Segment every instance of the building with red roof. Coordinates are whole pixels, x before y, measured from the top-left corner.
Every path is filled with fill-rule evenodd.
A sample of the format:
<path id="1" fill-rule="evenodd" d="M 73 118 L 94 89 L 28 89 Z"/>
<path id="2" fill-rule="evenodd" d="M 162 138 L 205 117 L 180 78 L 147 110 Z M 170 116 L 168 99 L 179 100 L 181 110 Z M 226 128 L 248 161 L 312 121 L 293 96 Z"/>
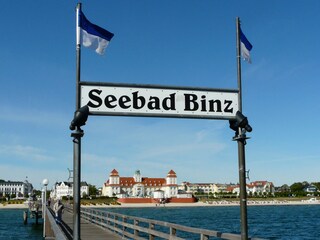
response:
<path id="1" fill-rule="evenodd" d="M 120 198 L 133 197 L 153 197 L 155 191 L 158 195 L 162 190 L 163 194 L 163 197 L 166 198 L 176 197 L 178 193 L 177 174 L 172 170 L 170 170 L 165 178 L 158 178 L 142 177 L 140 170 L 136 170 L 133 177 L 122 177 L 116 169 L 113 169 L 110 173 L 107 181 L 103 184 L 102 191 L 102 195 L 111 197 L 116 196 Z"/>

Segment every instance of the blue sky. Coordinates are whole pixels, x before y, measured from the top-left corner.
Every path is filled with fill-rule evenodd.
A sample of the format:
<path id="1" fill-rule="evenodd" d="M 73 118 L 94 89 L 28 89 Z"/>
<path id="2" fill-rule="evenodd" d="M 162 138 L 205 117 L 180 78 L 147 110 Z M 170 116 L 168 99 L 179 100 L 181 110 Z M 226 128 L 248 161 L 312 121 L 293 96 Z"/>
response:
<path id="1" fill-rule="evenodd" d="M 302 181 L 319 181 L 320 157 L 318 122 L 320 118 L 319 95 L 320 59 L 319 1 L 274 1 L 193 1 L 189 0 L 133 1 L 128 0 L 98 1 L 82 1 L 82 9 L 89 20 L 115 34 L 104 56 L 100 56 L 90 49 L 82 48 L 81 80 L 86 81 L 237 89 L 235 34 L 235 18 L 240 17 L 243 31 L 252 44 L 252 65 L 242 61 L 243 112 L 248 118 L 253 129 L 246 144 L 246 165 L 251 181 L 262 180 L 272 181 L 276 186 Z M 1 64 L 0 113 L 0 179 L 23 181 L 26 177 L 39 189 L 43 178 L 48 178 L 50 182 L 68 180 L 68 169 L 73 167 L 73 147 L 69 127 L 75 108 L 75 13 L 76 1 L 37 1 L 7 1 L 2 3 L 0 15 L 2 33 L 0 48 Z M 226 120 L 175 119 L 130 117 L 104 117 L 90 116 L 87 125 L 83 127 L 85 135 L 82 141 L 82 180 L 100 187 L 106 181 L 111 170 L 116 168 L 122 176 L 132 176 L 138 168 L 145 177 L 164 177 L 172 169 L 177 173 L 178 181 L 228 183 L 238 183 L 238 166 L 237 143 L 232 141 L 233 133 Z"/>

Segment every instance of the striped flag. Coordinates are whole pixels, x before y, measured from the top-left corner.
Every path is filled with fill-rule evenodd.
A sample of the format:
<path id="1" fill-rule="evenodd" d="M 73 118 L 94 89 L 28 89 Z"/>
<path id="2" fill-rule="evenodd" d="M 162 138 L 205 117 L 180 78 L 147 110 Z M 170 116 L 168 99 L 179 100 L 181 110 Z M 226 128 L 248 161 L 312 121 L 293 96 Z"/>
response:
<path id="1" fill-rule="evenodd" d="M 241 51 L 241 55 L 244 59 L 245 60 L 249 62 L 247 63 L 251 63 L 251 61 L 250 52 L 253 46 L 252 45 L 248 40 L 244 34 L 243 33 L 240 27 L 240 37 Z"/>
<path id="2" fill-rule="evenodd" d="M 95 50 L 98 54 L 103 55 L 107 46 L 114 35 L 114 34 L 96 25 L 91 23 L 85 16 L 81 10 L 79 10 L 78 13 L 78 26 L 80 29 L 80 35 L 77 34 L 77 44 L 81 44 L 85 47 L 89 47 Z"/>

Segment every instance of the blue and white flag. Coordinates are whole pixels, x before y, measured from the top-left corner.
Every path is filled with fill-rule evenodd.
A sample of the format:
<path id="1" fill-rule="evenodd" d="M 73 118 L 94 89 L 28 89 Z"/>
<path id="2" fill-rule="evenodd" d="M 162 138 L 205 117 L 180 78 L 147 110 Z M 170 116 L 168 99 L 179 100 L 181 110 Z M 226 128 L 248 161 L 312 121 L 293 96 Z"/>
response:
<path id="1" fill-rule="evenodd" d="M 77 45 L 81 42 L 84 47 L 89 47 L 95 50 L 98 54 L 103 55 L 105 50 L 108 45 L 114 34 L 96 25 L 91 23 L 85 16 L 81 10 L 78 10 L 78 20 L 77 27 L 78 27 L 80 31 L 77 31 Z"/>
<path id="2" fill-rule="evenodd" d="M 247 63 L 251 63 L 250 52 L 253 46 L 252 45 L 248 40 L 244 34 L 243 33 L 240 27 L 240 38 L 241 56 L 247 61 L 249 62 Z"/>

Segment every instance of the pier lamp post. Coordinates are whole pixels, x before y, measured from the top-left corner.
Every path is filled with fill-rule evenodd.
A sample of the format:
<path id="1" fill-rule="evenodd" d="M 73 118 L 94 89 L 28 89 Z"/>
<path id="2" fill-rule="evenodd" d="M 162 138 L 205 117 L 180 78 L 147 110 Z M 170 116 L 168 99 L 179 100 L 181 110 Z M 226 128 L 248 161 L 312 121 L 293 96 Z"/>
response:
<path id="1" fill-rule="evenodd" d="M 43 205 L 42 209 L 43 209 L 42 213 L 43 217 L 43 236 L 45 239 L 46 233 L 45 235 L 46 221 L 46 199 L 47 187 L 49 182 L 48 179 L 43 179 L 42 183 L 45 188 L 44 191 L 43 201 Z"/>
<path id="2" fill-rule="evenodd" d="M 42 204 L 41 208 L 41 212 L 43 213 L 44 211 L 44 190 L 45 192 L 44 188 L 42 188 L 41 193 L 41 204 Z M 42 218 L 43 218 L 43 214 L 42 214 Z"/>
<path id="3" fill-rule="evenodd" d="M 248 234 L 247 211 L 247 201 L 246 182 L 246 178 L 245 155 L 245 151 L 246 139 L 249 139 L 246 136 L 246 132 L 251 132 L 252 128 L 249 124 L 248 120 L 239 110 L 236 114 L 236 119 L 229 121 L 231 129 L 235 131 L 235 135 L 233 138 L 233 140 L 238 142 L 238 153 L 239 171 L 240 193 L 240 204 L 241 226 L 241 240 L 248 240 Z"/>
<path id="4" fill-rule="evenodd" d="M 74 118 L 71 123 L 70 130 L 75 131 L 71 135 L 73 138 L 73 240 L 80 240 L 80 201 L 81 179 L 81 139 L 84 135 L 83 131 L 80 127 L 86 124 L 89 113 L 89 107 L 86 105 L 77 110 L 74 114 Z"/>

